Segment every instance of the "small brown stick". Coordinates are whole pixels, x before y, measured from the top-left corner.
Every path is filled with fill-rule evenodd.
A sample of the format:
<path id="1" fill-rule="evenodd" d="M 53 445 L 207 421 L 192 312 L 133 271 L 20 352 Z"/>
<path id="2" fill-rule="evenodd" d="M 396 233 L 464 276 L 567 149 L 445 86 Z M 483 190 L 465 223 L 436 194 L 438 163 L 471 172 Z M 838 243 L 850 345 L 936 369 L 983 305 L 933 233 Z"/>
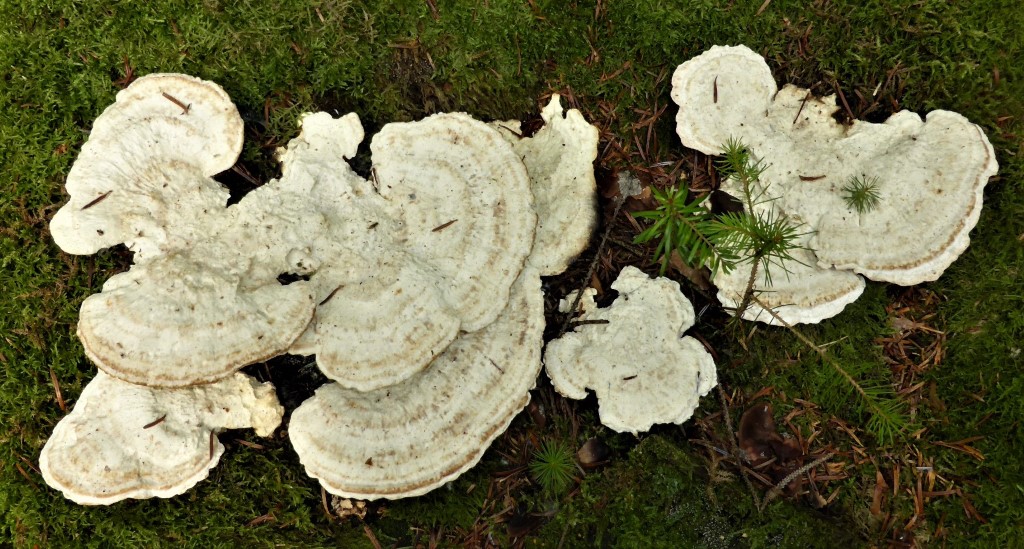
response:
<path id="1" fill-rule="evenodd" d="M 67 411 L 66 404 L 62 396 L 62 393 L 60 387 L 59 382 L 54 371 L 51 366 L 49 370 L 50 377 L 54 387 L 55 395 L 58 405 L 62 412 L 66 413 Z"/>
<path id="2" fill-rule="evenodd" d="M 847 113 L 850 118 L 851 122 L 856 119 L 841 88 L 836 81 L 833 81 L 833 84 Z"/>
<path id="3" fill-rule="evenodd" d="M 254 187 L 260 186 L 260 183 L 245 170 L 241 168 L 236 164 L 231 167 L 231 170 L 241 176 L 247 182 Z"/>
<path id="4" fill-rule="evenodd" d="M 15 466 L 21 475 L 31 484 L 34 489 L 38 489 L 38 486 L 35 481 L 33 481 L 24 468 L 22 468 L 20 464 L 14 463 Z"/>
<path id="5" fill-rule="evenodd" d="M 32 471 L 39 475 L 43 473 L 27 458 L 21 455 L 16 454 L 19 459 L 25 463 L 29 468 Z"/>
<path id="6" fill-rule="evenodd" d="M 627 381 L 635 379 L 639 376 L 637 375 L 632 375 L 623 378 L 623 381 Z"/>
<path id="7" fill-rule="evenodd" d="M 788 475 L 776 484 L 766 495 L 763 501 L 758 506 L 758 512 L 763 511 L 766 506 L 781 493 L 782 489 L 799 476 L 811 470 L 820 465 L 834 456 L 836 452 L 829 452 L 810 463 L 803 466 Z"/>
<path id="8" fill-rule="evenodd" d="M 716 105 L 718 101 L 718 88 L 717 83 L 718 75 L 716 75 L 713 82 L 713 101 Z"/>
<path id="9" fill-rule="evenodd" d="M 729 436 L 729 440 L 733 459 L 735 459 L 744 480 L 750 492 L 756 507 L 760 513 L 762 507 L 762 503 L 759 499 L 756 491 L 747 473 L 747 468 L 743 466 L 743 462 L 736 438 L 727 401 L 726 402 L 725 393 L 720 384 L 717 388 Z"/>
<path id="10" fill-rule="evenodd" d="M 326 515 L 331 519 L 335 518 L 329 507 L 327 497 L 327 493 L 325 489 L 321 485 L 321 502 Z"/>
<path id="11" fill-rule="evenodd" d="M 616 203 L 613 214 L 605 229 L 604 233 L 589 267 L 584 280 L 589 281 L 592 279 L 596 266 L 610 234 L 614 221 L 617 217 L 625 200 L 622 196 L 616 198 Z M 567 315 L 559 332 L 559 337 L 565 334 L 571 322 L 572 317 L 571 313 Z M 579 290 L 576 294 L 569 311 L 577 311 L 583 292 Z"/>
<path id="12" fill-rule="evenodd" d="M 488 357 L 489 362 L 500 372 L 504 375 L 504 370 L 499 366 L 498 366 L 494 360 Z"/>
<path id="13" fill-rule="evenodd" d="M 274 522 L 278 519 L 271 513 L 267 513 L 253 519 L 246 524 L 247 527 L 252 527 L 267 523 Z"/>
<path id="14" fill-rule="evenodd" d="M 813 176 L 806 176 L 800 175 L 799 178 L 802 181 L 814 181 L 822 179 L 828 176 L 825 175 Z"/>
<path id="15" fill-rule="evenodd" d="M 430 10 L 432 17 L 436 23 L 439 19 L 439 13 L 437 5 L 435 0 L 425 0 Z"/>
<path id="16" fill-rule="evenodd" d="M 569 324 L 574 326 L 589 325 L 602 325 L 611 323 L 606 319 L 593 319 L 589 320 L 584 320 L 574 321 Z"/>
<path id="17" fill-rule="evenodd" d="M 165 421 L 166 417 L 166 413 L 155 420 L 147 424 L 142 428 L 144 429 L 148 429 L 158 425 Z"/>
<path id="18" fill-rule="evenodd" d="M 177 106 L 182 109 L 182 114 L 188 114 L 191 108 L 191 104 L 186 105 L 181 101 L 176 98 L 165 92 L 162 92 L 163 97 Z"/>
<path id="19" fill-rule="evenodd" d="M 453 219 L 453 220 L 447 222 L 434 228 L 433 228 L 431 232 L 438 232 L 443 230 L 458 221 L 457 219 Z"/>
<path id="20" fill-rule="evenodd" d="M 364 532 L 371 543 L 375 549 L 383 549 L 380 543 L 368 525 L 364 524 L 363 525 Z"/>
<path id="21" fill-rule="evenodd" d="M 84 206 L 79 210 L 85 210 L 90 208 L 94 206 L 108 197 L 113 191 L 108 191 L 101 195 Z"/>
<path id="22" fill-rule="evenodd" d="M 806 103 L 811 97 L 811 93 L 809 90 L 801 102 L 800 107 L 793 120 L 793 124 L 795 125 L 799 118 Z"/>
<path id="23" fill-rule="evenodd" d="M 213 459 L 215 453 L 216 445 L 216 437 L 215 433 L 211 430 L 209 437 L 209 459 Z"/>
<path id="24" fill-rule="evenodd" d="M 322 300 L 319 304 L 319 306 L 321 306 L 325 304 L 333 298 L 338 291 L 344 287 L 344 285 L 340 285 L 331 292 L 330 292 L 327 297 Z"/>
<path id="25" fill-rule="evenodd" d="M 243 439 L 239 439 L 235 441 L 244 446 L 258 450 L 263 450 L 266 448 L 260 444 L 254 443 Z"/>

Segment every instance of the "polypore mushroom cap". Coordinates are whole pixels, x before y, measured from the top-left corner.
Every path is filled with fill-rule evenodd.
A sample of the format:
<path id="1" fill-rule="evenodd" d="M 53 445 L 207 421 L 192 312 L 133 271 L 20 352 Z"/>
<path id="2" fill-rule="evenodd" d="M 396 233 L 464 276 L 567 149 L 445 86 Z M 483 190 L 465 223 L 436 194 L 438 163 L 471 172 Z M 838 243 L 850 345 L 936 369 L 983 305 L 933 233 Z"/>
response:
<path id="1" fill-rule="evenodd" d="M 493 124 L 513 146 L 527 168 L 538 214 L 538 227 L 530 260 L 543 277 L 562 273 L 587 246 L 591 235 L 597 224 L 596 187 L 593 164 L 597 155 L 598 129 L 586 121 L 578 109 L 563 111 L 558 94 L 553 94 L 549 103 L 540 113 L 546 125 L 529 138 L 520 138 L 518 121 Z"/>
<path id="2" fill-rule="evenodd" d="M 775 82 L 762 57 L 743 45 L 734 47 L 714 46 L 700 55 L 680 65 L 673 74 L 671 98 L 680 108 L 676 118 L 678 134 L 684 145 L 708 154 L 720 154 L 722 145 L 733 137 L 744 138 L 749 125 L 760 126 L 758 118 L 767 112 L 777 91 Z"/>
<path id="3" fill-rule="evenodd" d="M 681 335 L 693 325 L 695 318 L 691 303 L 680 293 L 678 284 L 666 278 L 651 279 L 634 267 L 625 267 L 611 287 L 620 293 L 615 302 L 607 308 L 586 307 L 578 321 L 608 321 L 584 324 L 548 344 L 544 357 L 545 368 L 556 390 L 563 395 L 575 399 L 585 398 L 587 388 L 594 390 L 599 400 L 599 414 L 603 424 L 617 431 L 635 433 L 649 430 L 654 423 L 681 423 L 691 417 L 700 397 L 706 395 L 717 383 L 716 369 L 711 356 L 696 339 Z"/>
<path id="4" fill-rule="evenodd" d="M 66 253 L 91 254 L 103 248 L 124 242 L 142 257 L 153 255 L 159 249 L 176 246 L 191 236 L 168 228 L 209 215 L 223 208 L 228 198 L 227 190 L 209 177 L 232 166 L 242 148 L 243 124 L 234 106 L 223 89 L 214 83 L 179 74 L 156 74 L 140 78 L 117 94 L 116 101 L 96 119 L 89 137 L 67 177 L 66 186 L 70 199 L 52 219 L 50 230 L 55 241 Z"/>
<path id="5" fill-rule="evenodd" d="M 84 301 L 77 330 L 87 353 L 108 374 L 133 383 L 160 386 L 181 386 L 220 379 L 243 365 L 278 354 L 292 342 L 310 321 L 314 307 L 313 288 L 303 282 L 282 287 L 277 276 L 301 269 L 303 245 L 319 219 L 309 199 L 281 198 L 275 186 L 258 189 L 232 208 L 226 208 L 227 192 L 210 176 L 231 166 L 241 148 L 242 121 L 224 91 L 218 85 L 183 75 L 160 74 L 141 78 L 117 95 L 117 101 L 100 115 L 66 182 L 71 198 L 51 222 L 55 240 L 72 253 L 91 253 L 103 247 L 123 242 L 136 252 L 134 268 L 107 281 L 102 292 Z M 292 218 L 304 221 L 296 231 L 282 230 Z"/>
<path id="6" fill-rule="evenodd" d="M 936 279 L 969 244 L 968 232 L 976 225 L 981 209 L 983 188 L 997 169 L 994 152 L 983 131 L 960 115 L 946 111 L 931 111 L 923 122 L 917 114 L 899 111 L 881 125 L 859 121 L 842 127 L 832 116 L 838 108 L 834 96 L 816 99 L 806 90 L 789 85 L 778 92 L 765 61 L 745 47 L 715 47 L 680 66 L 674 74 L 672 99 L 680 105 L 676 128 L 683 144 L 713 155 L 721 152 L 720 145 L 734 137 L 766 165 L 756 190 L 787 215 L 803 220 L 815 235 L 809 242 L 820 267 L 852 270 L 873 279 L 907 285 Z M 856 178 L 877 184 L 878 204 L 862 212 L 847 204 L 845 188 Z"/>
<path id="7" fill-rule="evenodd" d="M 532 245 L 536 221 L 526 168 L 496 130 L 461 113 L 434 115 L 419 122 L 386 125 L 370 144 L 374 164 L 372 184 L 354 177 L 339 153 L 336 163 L 309 163 L 302 168 L 318 181 L 314 191 L 322 204 L 328 227 L 325 238 L 317 238 L 312 252 L 323 264 L 311 280 L 317 285 L 319 305 L 312 324 L 294 344 L 291 352 L 316 353 L 320 370 L 343 386 L 368 391 L 398 383 L 426 367 L 462 331 L 474 331 L 492 323 L 508 300 L 509 289 L 521 270 Z M 341 121 L 306 118 L 300 140 L 316 144 L 318 135 L 333 133 L 319 130 L 307 135 L 309 123 L 344 126 Z M 335 174 L 344 174 L 345 185 L 331 183 L 340 179 Z"/>
<path id="8" fill-rule="evenodd" d="M 183 389 L 154 389 L 126 383 L 99 372 L 83 391 L 72 412 L 58 423 L 40 456 L 40 470 L 47 484 L 63 492 L 68 499 L 84 505 L 105 505 L 130 498 L 171 497 L 182 493 L 206 477 L 225 451 L 215 435 L 219 430 L 253 427 L 259 436 L 268 436 L 280 423 L 283 414 L 270 383 L 260 384 L 248 376 L 238 374 L 213 384 Z"/>
<path id="9" fill-rule="evenodd" d="M 446 483 L 477 463 L 488 445 L 507 428 L 514 416 L 526 405 L 540 369 L 540 352 L 543 324 L 543 307 L 539 276 L 534 268 L 526 267 L 515 284 L 508 305 L 493 323 L 478 331 L 461 335 L 423 371 L 401 383 L 367 392 L 346 389 L 337 384 L 325 385 L 293 413 L 289 427 L 290 438 L 307 472 L 333 494 L 361 499 L 398 498 L 420 495 Z"/>
<path id="10" fill-rule="evenodd" d="M 847 305 L 857 300 L 865 289 L 864 279 L 852 272 L 820 267 L 814 254 L 807 246 L 813 234 L 806 231 L 799 218 L 788 218 L 787 222 L 797 227 L 801 233 L 793 243 L 797 247 L 790 252 L 794 260 L 773 261 L 770 266 L 771 283 L 762 265 L 758 265 L 753 290 L 757 300 L 749 302 L 741 317 L 746 320 L 759 321 L 771 325 L 809 323 L 816 323 L 839 314 Z M 749 261 L 741 263 L 729 273 L 719 270 L 712 279 L 718 290 L 717 297 L 724 307 L 733 311 L 742 304 L 753 264 Z M 767 201 L 755 204 L 753 214 L 783 218 L 774 201 Z M 736 181 L 730 179 L 723 182 L 722 189 L 737 196 L 743 195 Z"/>
<path id="11" fill-rule="evenodd" d="M 104 284 L 102 292 L 88 297 L 81 306 L 78 330 L 85 352 L 103 371 L 131 383 L 162 387 L 180 387 L 213 381 L 229 375 L 242 366 L 278 355 L 303 331 L 311 318 L 315 304 L 310 286 L 302 282 L 282 286 L 271 276 L 251 281 L 244 267 L 252 260 L 244 255 L 243 248 L 230 253 L 226 249 L 216 263 L 178 254 L 163 257 L 112 277 Z"/>

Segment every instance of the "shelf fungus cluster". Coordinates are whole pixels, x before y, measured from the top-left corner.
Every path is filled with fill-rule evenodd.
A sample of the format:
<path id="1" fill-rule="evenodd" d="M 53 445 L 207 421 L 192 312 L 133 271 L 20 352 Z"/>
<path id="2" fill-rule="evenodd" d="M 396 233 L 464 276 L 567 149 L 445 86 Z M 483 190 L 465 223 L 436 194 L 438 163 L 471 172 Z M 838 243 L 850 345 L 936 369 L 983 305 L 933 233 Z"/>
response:
<path id="1" fill-rule="evenodd" d="M 923 118 L 907 110 L 895 113 L 883 123 L 856 121 L 846 127 L 832 117 L 838 109 L 835 96 L 815 97 L 807 90 L 789 84 L 779 90 L 764 59 L 744 46 L 728 47 L 717 46 L 679 66 L 673 76 L 672 99 L 680 106 L 676 130 L 684 145 L 708 154 L 721 154 L 721 146 L 731 139 L 739 140 L 766 167 L 755 187 L 761 208 L 772 208 L 806 230 L 799 262 L 785 265 L 789 273 L 775 274 L 771 288 L 761 279 L 757 285 L 760 300 L 776 314 L 754 306 L 743 312 L 744 318 L 771 323 L 817 322 L 838 313 L 863 292 L 863 278 L 906 285 L 935 280 L 969 245 L 968 233 L 979 221 L 984 187 L 998 169 L 993 150 L 981 128 L 954 112 L 935 110 Z M 749 274 L 741 269 L 716 279 L 722 304 L 735 306 L 741 299 Z M 871 188 L 870 204 L 857 204 L 850 194 L 857 185 Z M 722 189 L 737 194 L 735 181 L 726 181 Z"/>
<path id="2" fill-rule="evenodd" d="M 682 423 L 691 417 L 698 405 L 699 398 L 707 394 L 717 383 L 717 373 L 712 357 L 699 341 L 683 334 L 694 325 L 695 315 L 691 304 L 681 292 L 677 283 L 666 278 L 652 279 L 633 266 L 624 268 L 611 287 L 620 294 L 608 308 L 598 308 L 594 301 L 595 289 L 583 289 L 576 329 L 549 343 L 544 354 L 545 369 L 556 390 L 568 398 L 583 399 L 588 388 L 597 394 L 601 422 L 616 431 L 635 433 L 648 431 L 655 423 Z M 568 299 L 561 304 L 568 307 Z"/>
<path id="3" fill-rule="evenodd" d="M 214 438 L 217 430 L 253 426 L 259 435 L 272 433 L 284 414 L 270 388 L 236 372 L 243 366 L 285 353 L 316 355 L 319 368 L 332 380 L 293 412 L 287 431 L 305 469 L 335 495 L 365 499 L 420 495 L 451 480 L 473 465 L 527 402 L 539 371 L 543 313 L 540 276 L 559 273 L 586 245 L 597 219 L 593 166 L 598 132 L 575 111 L 564 113 L 556 95 L 542 113 L 546 125 L 532 137 L 521 138 L 512 123 L 490 126 L 459 113 L 438 114 L 417 122 L 388 124 L 371 140 L 372 177 L 360 177 L 349 165 L 364 135 L 357 115 L 305 114 L 300 134 L 279 152 L 281 175 L 228 206 L 228 192 L 211 177 L 233 165 L 242 147 L 242 121 L 220 86 L 187 76 L 163 74 L 137 79 L 99 118 L 65 184 L 71 198 L 50 223 L 53 238 L 68 253 L 87 254 L 122 242 L 135 253 L 132 269 L 112 277 L 82 304 L 78 333 L 87 354 L 102 371 L 53 434 L 40 457 L 47 482 L 78 502 L 92 504 L 180 493 L 204 478 L 223 450 Z M 197 445 L 204 436 L 210 443 L 202 453 Z M 127 405 L 109 400 L 121 393 Z"/>

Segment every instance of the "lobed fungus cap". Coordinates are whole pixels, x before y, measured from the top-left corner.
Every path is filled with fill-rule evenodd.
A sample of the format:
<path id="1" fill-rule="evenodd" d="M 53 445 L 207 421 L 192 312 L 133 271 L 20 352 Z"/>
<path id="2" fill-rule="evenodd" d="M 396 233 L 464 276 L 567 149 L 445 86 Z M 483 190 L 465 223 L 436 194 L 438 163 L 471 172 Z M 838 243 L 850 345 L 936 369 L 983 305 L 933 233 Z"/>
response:
<path id="1" fill-rule="evenodd" d="M 89 253 L 122 242 L 135 252 L 135 267 L 106 281 L 102 293 L 91 296 L 82 304 L 78 331 L 87 355 L 109 374 L 129 382 L 155 386 L 184 386 L 223 378 L 243 365 L 281 353 L 308 324 L 314 308 L 313 289 L 303 282 L 282 286 L 277 276 L 300 268 L 304 229 L 288 233 L 279 229 L 287 218 L 315 219 L 307 203 L 279 203 L 272 187 L 251 193 L 237 205 L 227 209 L 228 192 L 209 176 L 232 166 L 241 148 L 243 122 L 220 86 L 185 75 L 160 74 L 141 78 L 117 95 L 117 101 L 97 118 L 89 138 L 69 174 L 66 186 L 71 197 L 50 223 L 55 241 L 69 253 Z"/>
<path id="2" fill-rule="evenodd" d="M 683 144 L 710 154 L 720 154 L 720 144 L 736 138 L 765 163 L 758 190 L 785 214 L 802 220 L 815 235 L 809 242 L 819 267 L 852 270 L 873 279 L 907 285 L 936 279 L 965 250 L 980 213 L 984 186 L 997 169 L 994 152 L 982 130 L 958 114 L 940 110 L 929 113 L 925 120 L 913 113 L 900 111 L 881 124 L 858 121 L 849 126 L 840 125 L 832 116 L 838 108 L 834 96 L 814 98 L 809 91 L 789 85 L 778 91 L 765 60 L 747 48 L 717 46 L 679 66 L 673 77 L 672 99 L 680 105 L 676 128 Z M 877 185 L 878 205 L 861 212 L 844 199 L 854 178 Z"/>
<path id="3" fill-rule="evenodd" d="M 216 383 L 193 388 L 157 389 L 130 384 L 107 375 L 101 371 L 85 388 L 71 413 L 60 421 L 40 454 L 40 470 L 47 484 L 63 492 L 68 499 L 83 505 L 106 505 L 126 499 L 166 498 L 181 494 L 205 478 L 225 451 L 215 435 L 221 430 L 253 427 L 259 436 L 269 436 L 280 423 L 284 410 L 277 402 L 272 384 L 259 382 L 240 373 Z"/>
<path id="4" fill-rule="evenodd" d="M 314 241 L 311 253 L 321 264 L 311 281 L 317 285 L 318 308 L 309 329 L 293 344 L 291 352 L 316 354 L 320 369 L 343 386 L 366 392 L 398 383 L 423 369 L 463 331 L 475 331 L 493 322 L 507 301 L 511 285 L 521 271 L 534 239 L 536 216 L 525 166 L 496 130 L 463 114 L 439 114 L 418 122 L 386 125 L 370 142 L 373 159 L 372 182 L 359 179 L 344 162 L 345 150 L 339 151 L 321 136 L 354 132 L 351 123 L 317 115 L 306 117 L 296 150 L 324 151 L 335 160 L 315 162 L 292 154 L 292 144 L 282 158 L 289 167 L 284 176 L 301 171 L 316 182 L 312 191 L 326 219 L 326 231 Z"/>
<path id="5" fill-rule="evenodd" d="M 308 474 L 317 479 L 331 494 L 360 499 L 395 499 L 420 495 L 449 482 L 477 463 L 490 443 L 506 429 L 513 418 L 527 403 L 540 368 L 540 351 L 544 321 L 540 279 L 535 269 L 527 267 L 514 284 L 510 301 L 493 323 L 478 331 L 461 335 L 423 371 L 399 383 L 367 392 L 347 389 L 336 383 L 323 386 L 293 413 L 289 427 L 290 438 Z"/>
<path id="6" fill-rule="evenodd" d="M 593 164 L 596 158 L 599 133 L 596 127 L 586 122 L 578 109 L 564 110 L 558 94 L 553 94 L 548 104 L 540 113 L 545 125 L 531 137 L 521 138 L 519 121 L 501 122 L 493 124 L 512 145 L 526 166 L 529 175 L 538 213 L 538 224 L 534 247 L 539 251 L 531 254 L 530 261 L 539 269 L 542 276 L 549 276 L 563 272 L 586 247 L 597 224 L 596 187 Z"/>
<path id="7" fill-rule="evenodd" d="M 682 423 L 691 417 L 701 396 L 706 395 L 717 383 L 717 373 L 711 356 L 695 338 L 681 335 L 695 322 L 692 306 L 680 292 L 678 284 L 666 278 L 652 279 L 635 267 L 625 267 L 611 287 L 620 293 L 615 302 L 607 308 L 594 308 L 593 299 L 585 293 L 583 310 L 578 321 L 607 321 L 580 325 L 574 331 L 548 343 L 544 356 L 545 368 L 556 390 L 568 398 L 583 399 L 589 387 L 598 395 L 600 422 L 616 431 L 636 433 L 648 431 L 654 423 Z"/>
<path id="8" fill-rule="evenodd" d="M 96 119 L 89 137 L 68 175 L 65 186 L 71 198 L 51 220 L 50 231 L 55 241 L 66 253 L 90 254 L 123 242 L 137 254 L 137 260 L 183 245 L 197 235 L 184 229 L 195 225 L 195 220 L 211 216 L 226 205 L 229 193 L 212 176 L 231 167 L 242 149 L 243 123 L 234 105 L 221 87 L 214 83 L 179 74 L 155 74 L 140 78 L 118 93 L 115 102 Z"/>

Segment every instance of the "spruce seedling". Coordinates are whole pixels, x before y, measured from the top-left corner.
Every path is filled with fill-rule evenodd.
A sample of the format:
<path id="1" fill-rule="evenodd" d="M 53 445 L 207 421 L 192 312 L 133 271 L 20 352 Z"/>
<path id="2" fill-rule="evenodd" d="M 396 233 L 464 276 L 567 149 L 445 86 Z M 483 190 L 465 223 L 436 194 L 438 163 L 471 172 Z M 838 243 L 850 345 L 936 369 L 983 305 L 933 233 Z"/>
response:
<path id="1" fill-rule="evenodd" d="M 818 353 L 854 391 L 862 408 L 871 414 L 866 426 L 882 443 L 890 442 L 906 430 L 908 422 L 903 413 L 903 404 L 884 387 L 862 385 L 836 360 L 757 299 L 755 284 L 761 272 L 767 286 L 771 286 L 775 266 L 786 270 L 786 261 L 800 261 L 792 254 L 802 247 L 798 242 L 804 234 L 783 215 L 770 208 L 756 207 L 773 200 L 766 196 L 767 186 L 758 181 L 768 167 L 763 161 L 754 159 L 748 149 L 736 139 L 731 139 L 722 145 L 723 153 L 717 164 L 721 176 L 730 178 L 739 185 L 744 211 L 714 216 L 704 204 L 707 195 L 687 202 L 687 189 L 672 187 L 665 191 L 651 189 L 658 206 L 655 210 L 633 214 L 654 222 L 635 239 L 638 244 L 659 239 L 654 258 L 661 261 L 661 273 L 665 272 L 670 254 L 675 250 L 691 268 L 709 267 L 714 274 L 719 270 L 727 273 L 741 265 L 749 264 L 750 273 L 743 297 L 735 312 L 736 319 L 753 303 L 757 303 L 801 340 Z M 844 199 L 852 207 L 862 214 L 877 205 L 880 200 L 877 177 L 852 178 L 844 189 Z"/>
<path id="2" fill-rule="evenodd" d="M 567 445 L 560 441 L 544 440 L 539 449 L 534 452 L 533 459 L 528 466 L 532 478 L 539 483 L 544 491 L 554 494 L 560 494 L 573 482 L 573 472 L 576 466 L 573 453 Z"/>
<path id="3" fill-rule="evenodd" d="M 847 184 L 842 188 L 843 194 L 843 198 L 847 206 L 862 214 L 866 213 L 878 205 L 880 201 L 880 195 L 878 191 L 878 187 L 879 181 L 877 177 L 858 177 L 856 176 L 851 178 Z"/>
<path id="4" fill-rule="evenodd" d="M 674 250 L 678 250 L 687 263 L 696 268 L 707 265 L 713 272 L 722 267 L 727 273 L 733 266 L 732 257 L 724 257 L 714 249 L 714 244 L 708 235 L 712 230 L 713 221 L 703 204 L 709 195 L 687 202 L 688 190 L 684 187 L 673 186 L 664 191 L 652 187 L 652 193 L 659 206 L 653 211 L 637 212 L 634 216 L 652 220 L 653 224 L 638 235 L 635 239 L 635 243 L 645 243 L 658 238 L 658 244 L 654 253 L 654 259 L 661 262 L 660 274 L 664 274 L 668 265 L 668 260 Z"/>

